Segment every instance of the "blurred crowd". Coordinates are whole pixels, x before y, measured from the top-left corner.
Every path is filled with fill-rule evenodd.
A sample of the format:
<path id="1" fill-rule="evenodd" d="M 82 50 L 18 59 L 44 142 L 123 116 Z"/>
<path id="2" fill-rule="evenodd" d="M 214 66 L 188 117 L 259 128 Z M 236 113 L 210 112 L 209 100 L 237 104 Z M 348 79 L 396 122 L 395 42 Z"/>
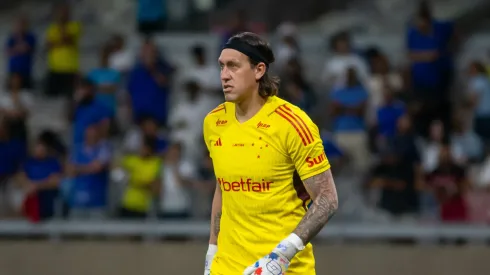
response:
<path id="1" fill-rule="evenodd" d="M 79 44 L 83 31 L 82 24 L 71 18 L 69 5 L 57 6 L 53 21 L 41 38 L 30 31 L 27 18 L 19 18 L 5 44 L 9 75 L 0 98 L 0 165 L 1 209 L 4 215 L 21 214 L 33 221 L 45 220 L 54 216 L 81 219 L 100 219 L 116 217 L 129 219 L 160 218 L 207 218 L 215 185 L 212 165 L 202 140 L 202 122 L 205 115 L 222 101 L 219 69 L 215 61 L 206 59 L 210 51 L 219 51 L 220 45 L 212 50 L 198 44 L 188 50 L 193 62 L 190 67 L 178 68 L 169 62 L 150 36 L 154 25 L 139 25 L 145 37 L 137 54 L 127 49 L 124 36 L 115 35 L 100 45 L 100 65 L 87 72 L 80 72 Z M 311 83 L 304 73 L 296 27 L 290 23 L 283 23 L 276 32 L 277 40 L 273 45 L 276 57 L 272 70 L 282 78 L 280 96 L 303 109 L 316 121 L 322 132 L 325 150 L 336 175 L 354 173 L 364 180 L 357 186 L 367 206 L 375 207 L 395 219 L 407 218 L 435 222 L 486 222 L 490 221 L 490 115 L 490 81 L 487 64 L 478 60 L 471 62 L 464 72 L 457 71 L 454 62 L 460 40 L 453 22 L 434 19 L 430 7 L 423 3 L 407 26 L 405 38 L 406 65 L 395 66 L 378 46 L 361 49 L 354 45 L 348 32 L 342 32 L 329 37 L 328 53 L 319 83 Z M 34 103 L 33 90 L 43 90 L 43 96 L 69 99 L 66 114 L 71 126 L 69 138 L 47 129 L 37 136 L 30 135 L 27 123 Z M 41 85 L 32 76 L 34 55 L 46 54 L 48 69 Z M 237 32 L 249 30 L 244 14 L 237 14 L 222 38 L 222 43 Z M 180 84 L 173 80 L 178 69 L 184 77 Z M 464 88 L 456 90 L 455 79 L 462 79 Z"/>

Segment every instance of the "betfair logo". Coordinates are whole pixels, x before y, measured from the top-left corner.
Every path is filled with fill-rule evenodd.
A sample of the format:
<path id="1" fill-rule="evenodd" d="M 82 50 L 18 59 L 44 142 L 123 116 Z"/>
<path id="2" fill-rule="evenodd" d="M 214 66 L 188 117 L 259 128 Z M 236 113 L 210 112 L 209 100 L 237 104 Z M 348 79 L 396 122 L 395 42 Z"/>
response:
<path id="1" fill-rule="evenodd" d="M 270 125 L 268 124 L 262 123 L 261 121 L 257 124 L 257 128 L 261 128 L 266 129 L 270 127 Z"/>
<path id="2" fill-rule="evenodd" d="M 321 152 L 323 153 L 316 157 L 307 157 L 305 161 L 308 163 L 308 167 L 312 167 L 319 164 L 323 162 L 327 159 L 325 152 Z"/>
<path id="3" fill-rule="evenodd" d="M 222 120 L 218 119 L 216 123 L 216 126 L 222 126 L 226 124 L 227 124 L 227 120 Z"/>
<path id="4" fill-rule="evenodd" d="M 224 191 L 229 192 L 265 192 L 270 190 L 271 184 L 274 182 L 263 180 L 259 182 L 254 182 L 250 177 L 245 180 L 242 178 L 240 178 L 240 181 L 228 181 L 223 178 L 218 178 L 218 182 Z"/>
<path id="5" fill-rule="evenodd" d="M 214 144 L 214 146 L 222 146 L 222 143 L 220 138 L 218 138 L 218 139 Z"/>

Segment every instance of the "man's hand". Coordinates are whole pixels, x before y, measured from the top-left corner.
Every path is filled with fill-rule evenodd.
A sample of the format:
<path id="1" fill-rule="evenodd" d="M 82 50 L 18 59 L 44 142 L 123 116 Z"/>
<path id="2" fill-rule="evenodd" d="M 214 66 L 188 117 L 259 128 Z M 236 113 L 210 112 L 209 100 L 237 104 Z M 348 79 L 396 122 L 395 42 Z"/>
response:
<path id="1" fill-rule="evenodd" d="M 293 233 L 285 239 L 269 254 L 259 260 L 254 264 L 246 268 L 242 275 L 285 275 L 288 268 L 290 261 L 296 254 L 296 253 L 304 248 L 303 244 L 301 240 L 297 235 Z"/>
<path id="2" fill-rule="evenodd" d="M 217 251 L 217 246 L 215 245 L 210 244 L 207 251 L 205 261 L 205 266 L 204 275 L 210 275 L 211 265 L 213 261 L 215 255 Z"/>

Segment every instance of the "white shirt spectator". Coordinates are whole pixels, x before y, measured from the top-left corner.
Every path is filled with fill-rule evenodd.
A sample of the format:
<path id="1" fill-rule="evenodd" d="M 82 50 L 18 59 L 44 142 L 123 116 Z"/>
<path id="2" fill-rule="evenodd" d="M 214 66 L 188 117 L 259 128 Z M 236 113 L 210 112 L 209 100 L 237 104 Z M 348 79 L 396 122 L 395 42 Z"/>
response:
<path id="1" fill-rule="evenodd" d="M 5 93 L 0 94 L 0 109 L 8 111 L 14 111 L 19 107 L 15 104 L 12 93 L 7 92 L 3 92 Z M 19 102 L 22 106 L 22 107 L 26 109 L 30 109 L 34 104 L 34 100 L 32 96 L 29 92 L 24 91 L 20 91 L 22 92 L 19 92 Z"/>
<path id="2" fill-rule="evenodd" d="M 490 187 L 490 157 L 487 157 L 482 165 L 480 169 L 480 173 L 477 175 L 474 183 L 477 188 L 486 188 Z"/>
<path id="3" fill-rule="evenodd" d="M 220 72 L 217 65 L 194 65 L 188 69 L 186 74 L 185 79 L 191 79 L 197 82 L 198 85 L 207 93 L 211 92 L 212 93 L 216 91 L 221 89 Z"/>
<path id="4" fill-rule="evenodd" d="M 322 81 L 334 87 L 337 87 L 345 85 L 346 79 L 346 75 L 347 69 L 352 67 L 356 70 L 358 78 L 361 80 L 361 83 L 366 84 L 369 73 L 367 66 L 361 57 L 356 54 L 353 53 L 345 55 L 336 54 L 329 58 L 325 63 L 322 75 Z"/>
<path id="5" fill-rule="evenodd" d="M 439 164 L 440 144 L 432 142 L 424 146 L 422 152 L 422 165 L 423 169 L 427 174 L 433 171 L 437 168 Z M 450 147 L 453 160 L 458 164 L 462 164 L 466 161 L 466 157 L 462 147 L 454 143 L 451 143 Z"/>
<path id="6" fill-rule="evenodd" d="M 129 71 L 133 66 L 135 58 L 134 54 L 130 51 L 125 49 L 112 53 L 110 57 L 109 58 L 109 66 L 110 68 L 124 73 Z"/>
<path id="7" fill-rule="evenodd" d="M 180 102 L 170 113 L 168 121 L 168 124 L 172 130 L 170 133 L 170 139 L 173 141 L 177 141 L 183 145 L 183 158 L 193 162 L 197 161 L 203 152 L 202 131 L 202 121 L 209 112 L 220 103 L 218 98 L 201 93 L 194 101 L 191 101 L 186 99 Z"/>
<path id="8" fill-rule="evenodd" d="M 123 145 L 123 151 L 131 153 L 135 153 L 139 152 L 143 144 L 143 137 L 144 139 L 143 131 L 137 126 L 132 129 L 129 130 L 126 134 L 124 138 Z M 160 134 L 156 137 L 163 139 L 166 137 L 162 134 Z"/>
<path id="9" fill-rule="evenodd" d="M 195 178 L 195 167 L 190 162 L 182 161 L 179 163 L 178 172 L 172 165 L 164 164 L 162 181 L 161 201 L 160 210 L 164 213 L 170 213 L 174 214 L 187 213 L 191 205 L 191 196 L 181 180 L 191 179 Z M 177 171 L 180 175 L 176 175 Z"/>

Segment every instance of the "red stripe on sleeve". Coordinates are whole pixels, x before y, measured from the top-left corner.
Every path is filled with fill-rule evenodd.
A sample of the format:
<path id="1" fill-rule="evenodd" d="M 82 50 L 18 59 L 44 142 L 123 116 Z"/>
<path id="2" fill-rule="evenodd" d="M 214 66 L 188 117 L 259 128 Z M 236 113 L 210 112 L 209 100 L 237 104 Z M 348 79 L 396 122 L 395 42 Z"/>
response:
<path id="1" fill-rule="evenodd" d="M 304 146 L 307 146 L 307 144 L 304 137 L 302 133 L 294 122 L 286 115 L 282 112 L 278 111 L 280 110 L 276 110 L 274 111 L 286 120 L 293 126 L 300 137 Z"/>
<path id="2" fill-rule="evenodd" d="M 306 130 L 304 129 L 302 125 L 294 115 L 290 112 L 283 108 L 285 106 L 282 106 L 278 108 L 282 112 L 292 120 L 294 120 L 297 126 L 299 126 L 299 130 L 300 128 L 303 134 L 306 138 L 307 142 L 307 144 L 310 144 L 312 141 L 308 135 Z"/>
<path id="3" fill-rule="evenodd" d="M 307 137 L 310 137 L 312 142 L 314 139 L 311 132 L 309 128 L 302 118 L 295 113 L 288 107 L 285 105 L 282 106 L 286 109 L 298 119 L 299 119 L 302 124 L 305 128 L 308 134 L 307 133 Z"/>

